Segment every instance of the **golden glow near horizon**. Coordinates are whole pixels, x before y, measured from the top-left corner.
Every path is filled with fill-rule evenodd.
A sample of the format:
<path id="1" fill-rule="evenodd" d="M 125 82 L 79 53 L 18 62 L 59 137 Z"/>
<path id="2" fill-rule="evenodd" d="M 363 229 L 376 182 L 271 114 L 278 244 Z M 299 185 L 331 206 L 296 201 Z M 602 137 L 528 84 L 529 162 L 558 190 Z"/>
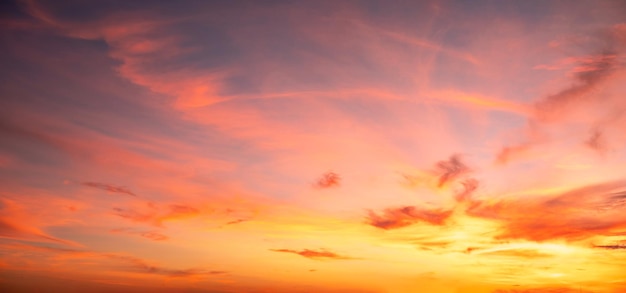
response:
<path id="1" fill-rule="evenodd" d="M 0 161 L 0 292 L 410 292 L 523 293 L 626 292 L 626 1 L 270 1 L 88 1 L 14 0 L 1 4 Z"/>

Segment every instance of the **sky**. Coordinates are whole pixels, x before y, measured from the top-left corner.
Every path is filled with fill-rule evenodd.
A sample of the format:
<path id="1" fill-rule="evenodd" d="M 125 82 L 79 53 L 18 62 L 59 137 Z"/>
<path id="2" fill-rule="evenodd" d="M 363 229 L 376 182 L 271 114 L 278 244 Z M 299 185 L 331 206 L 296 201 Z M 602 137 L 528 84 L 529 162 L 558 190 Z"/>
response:
<path id="1" fill-rule="evenodd" d="M 93 1 L 13 0 L 0 4 L 0 289 L 4 292 L 172 292 L 525 293 L 626 292 L 626 2 L 620 1 L 175 1 Z"/>

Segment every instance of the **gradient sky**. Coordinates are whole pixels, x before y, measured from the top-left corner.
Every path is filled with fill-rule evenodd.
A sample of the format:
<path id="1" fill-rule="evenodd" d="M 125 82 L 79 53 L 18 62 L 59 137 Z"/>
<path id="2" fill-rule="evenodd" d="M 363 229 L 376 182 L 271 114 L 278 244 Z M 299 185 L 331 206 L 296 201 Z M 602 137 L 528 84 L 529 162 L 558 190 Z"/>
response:
<path id="1" fill-rule="evenodd" d="M 82 1 L 26 0 L 1 2 L 0 12 L 0 288 L 4 292 L 326 292 L 393 293 L 416 292 L 519 293 L 626 292 L 626 1 Z"/>

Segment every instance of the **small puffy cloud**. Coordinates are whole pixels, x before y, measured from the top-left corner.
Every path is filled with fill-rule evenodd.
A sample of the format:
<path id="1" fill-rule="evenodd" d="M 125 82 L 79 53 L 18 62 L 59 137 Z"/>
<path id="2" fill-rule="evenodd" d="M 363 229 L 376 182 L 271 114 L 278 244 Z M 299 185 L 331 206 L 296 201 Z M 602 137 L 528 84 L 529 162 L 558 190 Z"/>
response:
<path id="1" fill-rule="evenodd" d="M 341 177 L 337 173 L 333 172 L 326 172 L 315 182 L 314 187 L 322 189 L 327 188 L 331 188 L 340 186 Z"/>

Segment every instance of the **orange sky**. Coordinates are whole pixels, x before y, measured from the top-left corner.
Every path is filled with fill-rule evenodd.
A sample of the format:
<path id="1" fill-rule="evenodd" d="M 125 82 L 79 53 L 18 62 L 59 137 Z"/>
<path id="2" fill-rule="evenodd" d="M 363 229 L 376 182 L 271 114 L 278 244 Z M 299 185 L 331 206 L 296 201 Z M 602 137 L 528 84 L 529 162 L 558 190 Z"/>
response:
<path id="1" fill-rule="evenodd" d="M 87 1 L 17 0 L 0 4 L 0 290 L 4 292 L 426 292 L 513 293 L 626 292 L 626 1 Z"/>

